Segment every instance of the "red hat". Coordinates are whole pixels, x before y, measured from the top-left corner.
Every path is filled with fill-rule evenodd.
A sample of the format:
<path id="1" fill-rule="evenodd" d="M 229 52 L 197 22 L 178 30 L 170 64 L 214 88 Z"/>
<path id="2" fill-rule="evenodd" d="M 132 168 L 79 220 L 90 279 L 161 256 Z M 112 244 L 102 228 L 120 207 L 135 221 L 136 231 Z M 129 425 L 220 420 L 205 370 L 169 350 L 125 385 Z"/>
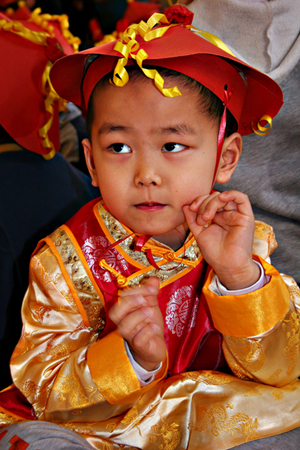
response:
<path id="1" fill-rule="evenodd" d="M 165 10 L 165 14 L 155 14 L 146 22 L 129 26 L 123 37 L 122 41 L 115 41 L 65 57 L 56 62 L 51 72 L 51 80 L 56 91 L 63 97 L 85 109 L 93 89 L 98 81 L 105 75 L 114 70 L 113 82 L 120 86 L 124 85 L 127 81 L 126 65 L 138 64 L 147 76 L 151 78 L 157 78 L 153 71 L 145 70 L 149 66 L 160 66 L 180 72 L 196 80 L 205 86 L 218 96 L 226 105 L 237 121 L 238 129 L 242 136 L 254 132 L 265 134 L 270 131 L 272 119 L 278 112 L 283 103 L 282 92 L 278 84 L 269 77 L 236 58 L 217 36 L 199 30 L 191 31 L 191 25 L 193 14 L 185 7 L 178 4 Z M 86 61 L 95 59 L 86 70 Z M 164 94 L 170 96 L 178 95 L 175 91 Z M 158 88 L 160 83 L 155 83 Z M 266 123 L 268 128 L 263 128 Z"/>
<path id="2" fill-rule="evenodd" d="M 58 16 L 51 16 L 47 14 L 40 14 L 40 8 L 29 14 L 28 10 L 16 11 L 10 18 L 5 14 L 0 13 L 0 89 L 1 95 L 0 124 L 15 141 L 28 150 L 41 154 L 47 159 L 53 157 L 60 147 L 59 124 L 59 97 L 54 90 L 50 82 L 49 73 L 54 61 L 62 56 L 74 53 L 78 48 L 80 40 L 72 35 L 68 29 L 68 19 L 66 15 Z M 19 20 L 11 20 L 17 16 Z"/>

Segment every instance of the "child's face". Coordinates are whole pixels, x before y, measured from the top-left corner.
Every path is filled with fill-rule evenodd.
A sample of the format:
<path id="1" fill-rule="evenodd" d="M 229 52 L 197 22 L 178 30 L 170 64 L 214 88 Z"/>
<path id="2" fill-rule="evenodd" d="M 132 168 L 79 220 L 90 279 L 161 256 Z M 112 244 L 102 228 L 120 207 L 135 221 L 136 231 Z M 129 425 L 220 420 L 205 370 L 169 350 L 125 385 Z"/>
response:
<path id="1" fill-rule="evenodd" d="M 86 140 L 85 147 L 87 162 L 94 186 L 98 186 L 108 209 L 118 220 L 137 233 L 155 236 L 159 236 L 159 240 L 172 246 L 172 236 L 177 235 L 173 230 L 177 228 L 183 236 L 188 232 L 182 207 L 191 204 L 196 197 L 210 193 L 216 158 L 218 128 L 218 124 L 202 113 L 199 106 L 199 97 L 193 90 L 167 79 L 165 83 L 165 88 L 177 84 L 182 94 L 175 98 L 166 98 L 154 87 L 152 82 L 146 78 L 131 81 L 125 86 L 120 88 L 107 84 L 97 88 L 94 94 L 94 119 L 91 132 L 92 138 L 92 145 Z"/>

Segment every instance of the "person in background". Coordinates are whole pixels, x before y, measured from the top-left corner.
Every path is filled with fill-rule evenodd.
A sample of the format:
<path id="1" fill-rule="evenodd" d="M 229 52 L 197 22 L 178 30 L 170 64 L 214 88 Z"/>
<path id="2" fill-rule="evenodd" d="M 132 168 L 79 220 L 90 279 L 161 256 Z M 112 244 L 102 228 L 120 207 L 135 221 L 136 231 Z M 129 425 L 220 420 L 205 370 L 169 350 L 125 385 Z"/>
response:
<path id="1" fill-rule="evenodd" d="M 21 328 L 20 306 L 28 284 L 28 271 L 30 256 L 39 240 L 69 218 L 85 203 L 99 195 L 99 190 L 92 187 L 90 178 L 76 169 L 59 154 L 60 142 L 59 109 L 63 106 L 63 102 L 54 92 L 48 78 L 49 71 L 54 61 L 65 54 L 72 54 L 78 45 L 78 41 L 68 30 L 66 16 L 60 16 L 52 19 L 49 15 L 40 14 L 38 10 L 32 13 L 22 5 L 9 19 L 7 14 L 0 13 L 0 134 L 0 261 L 0 353 L 1 357 L 0 374 L 1 389 L 11 383 L 8 366 L 11 353 L 18 339 Z"/>

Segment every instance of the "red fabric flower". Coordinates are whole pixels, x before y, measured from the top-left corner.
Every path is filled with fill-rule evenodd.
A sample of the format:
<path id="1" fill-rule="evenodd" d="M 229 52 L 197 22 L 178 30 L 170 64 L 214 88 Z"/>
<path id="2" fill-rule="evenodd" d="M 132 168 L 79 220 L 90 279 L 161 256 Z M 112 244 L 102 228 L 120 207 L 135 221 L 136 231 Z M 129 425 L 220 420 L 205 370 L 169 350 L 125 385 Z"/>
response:
<path id="1" fill-rule="evenodd" d="M 189 9 L 182 5 L 175 5 L 168 7 L 164 12 L 164 13 L 170 23 L 176 23 L 186 25 L 191 25 L 193 19 L 194 13 L 192 13 Z"/>
<path id="2" fill-rule="evenodd" d="M 116 24 L 116 30 L 118 34 L 123 33 L 129 26 L 129 22 L 127 18 L 123 18 L 123 19 L 118 20 Z"/>
<path id="3" fill-rule="evenodd" d="M 53 63 L 60 58 L 65 55 L 64 51 L 61 45 L 56 38 L 48 37 L 47 38 L 47 45 L 45 48 L 45 53 L 48 59 Z"/>

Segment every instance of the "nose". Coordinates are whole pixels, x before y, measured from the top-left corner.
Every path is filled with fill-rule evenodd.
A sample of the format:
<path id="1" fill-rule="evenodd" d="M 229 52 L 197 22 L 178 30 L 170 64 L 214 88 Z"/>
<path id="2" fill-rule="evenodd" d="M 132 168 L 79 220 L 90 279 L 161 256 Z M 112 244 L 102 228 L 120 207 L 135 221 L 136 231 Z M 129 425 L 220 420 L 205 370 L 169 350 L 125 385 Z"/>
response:
<path id="1" fill-rule="evenodd" d="M 143 186 L 148 187 L 153 186 L 157 186 L 161 185 L 162 181 L 162 177 L 159 170 L 156 166 L 155 161 L 149 159 L 144 157 L 143 157 L 137 161 L 135 171 L 134 181 L 135 185 L 139 187 Z"/>

